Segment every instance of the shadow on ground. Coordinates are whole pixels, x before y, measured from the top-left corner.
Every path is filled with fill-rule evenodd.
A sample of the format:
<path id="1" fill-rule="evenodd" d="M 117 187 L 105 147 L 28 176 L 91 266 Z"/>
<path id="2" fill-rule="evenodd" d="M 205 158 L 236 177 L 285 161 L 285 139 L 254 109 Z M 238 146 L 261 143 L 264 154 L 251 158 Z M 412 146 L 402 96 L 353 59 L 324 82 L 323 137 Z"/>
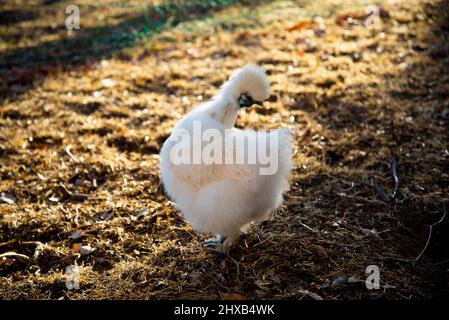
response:
<path id="1" fill-rule="evenodd" d="M 5 80 L 0 87 L 0 99 L 12 98 L 25 92 L 44 79 L 46 75 L 85 66 L 100 60 L 109 58 L 123 49 L 132 47 L 139 44 L 141 39 L 147 39 L 152 36 L 186 21 L 206 18 L 212 14 L 232 5 L 240 5 L 253 7 L 258 5 L 264 1 L 242 1 L 230 0 L 204 1 L 193 0 L 180 2 L 170 1 L 143 9 L 137 13 L 126 17 L 117 24 L 90 28 L 82 27 L 83 20 L 81 16 L 81 28 L 58 38 L 57 40 L 43 41 L 33 46 L 26 46 L 0 52 L 0 76 Z M 31 7 L 26 9 L 9 9 L 0 11 L 0 20 L 2 25 L 12 28 L 19 22 L 48 18 L 38 12 L 36 8 Z M 12 36 L 8 34 L 4 37 L 9 39 L 23 36 L 13 32 Z M 50 1 L 44 5 L 52 6 L 58 1 Z M 80 8 L 81 14 L 92 8 Z M 64 7 L 60 6 L 50 10 L 64 10 Z M 46 32 L 54 32 L 49 26 L 47 30 L 39 30 Z M 64 28 L 64 24 L 60 23 L 59 28 Z M 127 59 L 126 55 L 122 55 L 122 59 Z"/>

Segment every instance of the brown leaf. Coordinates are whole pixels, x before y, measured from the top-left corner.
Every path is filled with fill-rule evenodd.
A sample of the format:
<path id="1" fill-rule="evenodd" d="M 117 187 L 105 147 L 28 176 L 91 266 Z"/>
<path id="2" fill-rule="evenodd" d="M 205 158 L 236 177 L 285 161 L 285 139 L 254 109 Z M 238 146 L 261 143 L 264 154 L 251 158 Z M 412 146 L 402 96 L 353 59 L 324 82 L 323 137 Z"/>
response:
<path id="1" fill-rule="evenodd" d="M 79 252 L 81 247 L 81 244 L 79 243 L 74 243 L 72 246 L 72 251 L 75 253 Z"/>
<path id="2" fill-rule="evenodd" d="M 233 293 L 229 294 L 223 297 L 223 300 L 248 300 L 248 298 L 247 297 L 237 293 Z"/>
<path id="3" fill-rule="evenodd" d="M 286 29 L 288 31 L 300 31 L 306 29 L 311 29 L 316 28 L 319 26 L 317 22 L 313 20 L 304 20 L 298 22 L 294 25 Z"/>
<path id="4" fill-rule="evenodd" d="M 327 258 L 328 255 L 326 250 L 322 247 L 318 245 L 314 245 L 312 248 L 315 255 L 316 254 L 319 258 L 324 259 L 322 258 Z"/>
<path id="5" fill-rule="evenodd" d="M 237 40 L 246 40 L 250 39 L 252 35 L 251 34 L 249 31 L 243 31 L 245 32 L 242 32 L 237 36 Z"/>

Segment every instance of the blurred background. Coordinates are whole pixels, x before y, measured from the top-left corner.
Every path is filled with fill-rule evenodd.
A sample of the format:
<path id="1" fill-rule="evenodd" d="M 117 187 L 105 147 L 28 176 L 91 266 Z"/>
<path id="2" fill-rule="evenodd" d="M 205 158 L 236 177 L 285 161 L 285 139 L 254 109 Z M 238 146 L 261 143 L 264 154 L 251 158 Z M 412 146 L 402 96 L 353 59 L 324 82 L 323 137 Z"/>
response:
<path id="1" fill-rule="evenodd" d="M 98 298 L 160 299 L 164 298 L 373 299 L 422 299 L 449 297 L 447 217 L 449 178 L 449 2 L 434 0 L 341 1 L 337 0 L 260 1 L 76 1 L 38 0 L 34 1 L 0 1 L 0 296 L 7 298 L 81 299 Z M 178 120 L 194 106 L 210 98 L 233 71 L 247 63 L 258 63 L 267 70 L 273 92 L 264 108 L 251 109 L 238 115 L 237 127 L 261 129 L 291 127 L 295 134 L 295 166 L 284 205 L 267 221 L 252 228 L 231 251 L 232 261 L 201 249 L 202 236 L 193 232 L 164 194 L 159 179 L 159 149 Z M 381 290 L 367 290 L 365 283 L 367 265 L 377 265 L 381 272 Z M 77 264 L 80 271 L 80 289 L 71 290 L 66 287 L 66 267 Z M 74 28 L 74 11 L 66 9 L 73 4 L 79 9 L 79 29 Z"/>

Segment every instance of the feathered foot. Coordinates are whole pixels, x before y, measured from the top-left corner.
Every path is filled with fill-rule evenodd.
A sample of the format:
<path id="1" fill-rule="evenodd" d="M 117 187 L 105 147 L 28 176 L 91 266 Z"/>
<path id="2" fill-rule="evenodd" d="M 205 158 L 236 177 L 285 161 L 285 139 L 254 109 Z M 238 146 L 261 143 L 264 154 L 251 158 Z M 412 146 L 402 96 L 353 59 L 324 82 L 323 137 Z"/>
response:
<path id="1" fill-rule="evenodd" d="M 225 244 L 227 237 L 220 235 L 218 235 L 214 238 L 213 238 L 206 240 L 203 244 L 205 248 L 214 251 L 221 253 L 225 253 L 229 251 L 229 248 L 225 248 L 227 247 Z"/>

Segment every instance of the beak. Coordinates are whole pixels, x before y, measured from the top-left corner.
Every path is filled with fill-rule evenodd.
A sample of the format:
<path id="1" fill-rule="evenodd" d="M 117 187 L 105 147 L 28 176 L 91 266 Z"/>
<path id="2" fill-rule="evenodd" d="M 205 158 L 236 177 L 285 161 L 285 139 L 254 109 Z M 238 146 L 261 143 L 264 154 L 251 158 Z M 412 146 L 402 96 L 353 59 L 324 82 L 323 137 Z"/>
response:
<path id="1" fill-rule="evenodd" d="M 262 107 L 263 107 L 263 102 L 261 101 L 253 101 L 253 103 Z"/>

